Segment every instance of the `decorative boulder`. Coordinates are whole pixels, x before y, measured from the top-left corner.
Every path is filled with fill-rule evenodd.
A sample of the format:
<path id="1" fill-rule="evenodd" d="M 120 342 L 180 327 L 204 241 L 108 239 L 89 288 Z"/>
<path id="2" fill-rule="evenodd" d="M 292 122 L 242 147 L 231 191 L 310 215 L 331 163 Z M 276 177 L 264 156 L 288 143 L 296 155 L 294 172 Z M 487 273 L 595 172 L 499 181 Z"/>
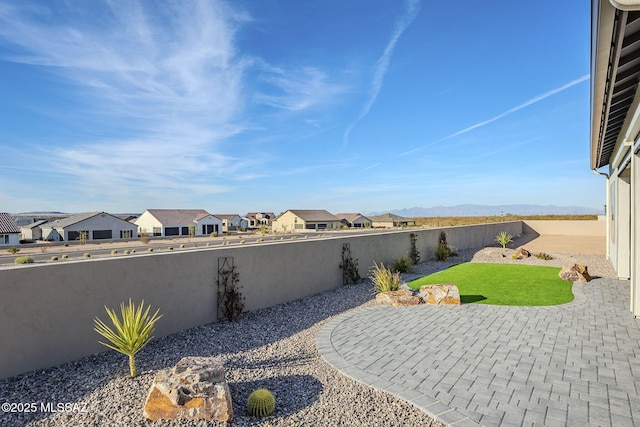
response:
<path id="1" fill-rule="evenodd" d="M 376 301 L 380 304 L 392 305 L 396 307 L 401 306 L 410 306 L 420 304 L 424 301 L 418 296 L 415 296 L 411 290 L 405 289 L 400 289 L 400 290 L 385 292 L 381 292 L 376 295 Z"/>
<path id="2" fill-rule="evenodd" d="M 574 265 L 564 266 L 559 273 L 559 275 L 562 279 L 566 281 L 577 282 L 588 282 L 592 279 L 590 275 L 587 270 L 587 266 L 585 266 L 578 264 L 572 264 Z"/>
<path id="3" fill-rule="evenodd" d="M 449 305 L 460 305 L 460 295 L 457 286 L 453 284 L 437 284 L 433 285 L 424 285 L 420 287 L 419 295 L 427 304 L 442 305 L 448 304 Z"/>
<path id="4" fill-rule="evenodd" d="M 524 248 L 522 247 L 521 247 L 517 249 L 515 253 L 518 258 L 527 258 L 531 256 L 530 252 Z"/>
<path id="5" fill-rule="evenodd" d="M 144 409 L 144 416 L 152 421 L 159 420 L 202 419 L 229 422 L 233 419 L 232 401 L 229 389 L 225 379 L 225 371 L 223 366 L 212 357 L 184 357 L 169 371 L 161 371 L 157 374 L 148 394 Z"/>

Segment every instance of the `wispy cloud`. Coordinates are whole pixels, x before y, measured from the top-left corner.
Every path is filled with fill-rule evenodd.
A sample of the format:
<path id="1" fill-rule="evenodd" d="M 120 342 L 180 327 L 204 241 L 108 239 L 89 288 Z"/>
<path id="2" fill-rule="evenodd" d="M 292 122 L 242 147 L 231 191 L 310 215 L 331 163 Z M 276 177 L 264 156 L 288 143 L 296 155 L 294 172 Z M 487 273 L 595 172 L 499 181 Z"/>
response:
<path id="1" fill-rule="evenodd" d="M 397 22 L 393 33 L 382 55 L 376 63 L 368 99 L 356 119 L 348 125 L 343 135 L 343 141 L 342 148 L 346 147 L 349 143 L 350 134 L 355 126 L 368 114 L 375 103 L 382 88 L 393 52 L 401 36 L 413 21 L 418 14 L 420 9 L 420 0 L 406 0 L 406 11 Z"/>
<path id="2" fill-rule="evenodd" d="M 50 167 L 86 182 L 116 187 L 129 185 L 142 189 L 150 188 L 185 189 L 183 179 L 195 180 L 186 187 L 188 192 L 198 187 L 208 193 L 229 190 L 213 182 L 216 177 L 237 173 L 248 164 L 224 152 L 219 142 L 242 131 L 238 118 L 242 108 L 243 74 L 252 61 L 238 55 L 234 46 L 234 34 L 238 25 L 249 18 L 216 1 L 200 1 L 179 4 L 167 3 L 154 6 L 130 2 L 105 5 L 92 2 L 65 8 L 65 3 L 55 3 L 55 10 L 44 7 L 0 5 L 0 37 L 20 48 L 4 60 L 43 67 L 76 88 L 75 99 L 82 107 L 69 106 L 70 113 L 86 120 L 115 120 L 114 131 L 119 136 L 85 140 L 69 147 L 69 140 L 47 148 L 41 157 Z"/>
<path id="3" fill-rule="evenodd" d="M 534 104 L 590 79 L 590 75 L 585 75 L 577 79 L 571 81 L 559 87 L 532 98 L 521 104 L 509 109 L 504 112 L 484 121 L 480 122 L 444 137 L 429 144 L 401 153 L 400 156 L 404 156 L 415 152 L 425 148 L 431 146 L 458 136 L 501 119 Z"/>

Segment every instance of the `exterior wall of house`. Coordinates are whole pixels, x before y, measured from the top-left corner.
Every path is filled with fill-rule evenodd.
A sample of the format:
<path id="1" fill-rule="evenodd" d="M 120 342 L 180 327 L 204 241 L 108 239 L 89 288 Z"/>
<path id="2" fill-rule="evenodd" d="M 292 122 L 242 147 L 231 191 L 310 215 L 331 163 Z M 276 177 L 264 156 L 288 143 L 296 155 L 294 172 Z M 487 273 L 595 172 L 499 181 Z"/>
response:
<path id="1" fill-rule="evenodd" d="M 217 290 L 215 286 L 219 263 L 226 258 L 236 265 L 246 310 L 255 310 L 290 301 L 342 286 L 342 247 L 349 244 L 353 258 L 358 260 L 361 276 L 365 278 L 374 261 L 387 264 L 399 256 L 406 255 L 411 248 L 410 234 L 416 234 L 417 246 L 423 260 L 431 258 L 437 246 L 441 231 L 445 231 L 450 245 L 458 249 L 483 247 L 491 243 L 498 232 L 505 231 L 515 236 L 522 234 L 522 221 L 435 229 L 418 229 L 362 235 L 343 235 L 322 239 L 305 239 L 197 249 L 158 254 L 142 254 L 126 257 L 92 258 L 87 260 L 17 266 L 0 269 L 0 361 L 0 378 L 57 365 L 105 350 L 98 342 L 99 336 L 92 330 L 94 317 L 107 318 L 104 306 L 114 308 L 131 297 L 137 304 L 143 299 L 154 308 L 159 308 L 164 317 L 157 324 L 155 336 L 159 337 L 217 320 Z"/>
<path id="2" fill-rule="evenodd" d="M 0 233 L 0 246 L 12 246 L 19 245 L 20 241 L 20 234 L 18 233 Z M 4 243 L 6 239 L 7 243 Z"/>
<path id="3" fill-rule="evenodd" d="M 138 228 L 138 232 L 141 233 L 145 232 L 152 237 L 154 228 L 159 228 L 162 230 L 163 225 L 150 213 L 146 211 L 136 219 L 134 223 Z"/>
<path id="4" fill-rule="evenodd" d="M 575 235 L 582 236 L 604 236 L 606 232 L 606 221 L 602 220 L 585 221 L 585 220 L 552 221 L 540 220 L 525 220 L 525 234 L 532 234 L 536 233 L 542 235 L 566 235 L 571 236 Z"/>
<path id="5" fill-rule="evenodd" d="M 87 240 L 118 240 L 122 238 L 138 238 L 137 225 L 127 222 L 108 214 L 103 213 L 79 222 L 68 226 L 63 229 L 58 227 L 57 232 L 63 236 L 65 241 L 70 241 L 77 240 L 77 234 L 83 231 L 88 231 Z M 128 233 L 121 238 L 121 232 L 126 232 Z M 107 236 L 109 231 L 111 236 Z M 131 236 L 127 236 L 130 232 Z"/>
<path id="6" fill-rule="evenodd" d="M 42 239 L 42 230 L 41 226 L 36 226 L 34 227 L 21 227 L 21 234 L 23 239 L 28 240 L 38 240 Z"/>
<path id="7" fill-rule="evenodd" d="M 196 235 L 200 236 L 203 235 L 208 235 L 212 232 L 220 233 L 223 229 L 223 221 L 217 217 L 209 215 L 197 221 L 196 226 Z"/>
<path id="8" fill-rule="evenodd" d="M 298 217 L 290 211 L 286 211 L 282 215 L 272 222 L 272 230 L 277 233 L 292 232 L 304 230 L 304 221 Z"/>
<path id="9" fill-rule="evenodd" d="M 636 144 L 635 152 L 632 156 L 631 168 L 632 170 L 631 186 L 632 190 L 631 213 L 631 257 L 630 261 L 631 269 L 631 300 L 630 298 L 631 305 L 630 309 L 635 316 L 640 318 L 640 220 L 640 145 Z"/>

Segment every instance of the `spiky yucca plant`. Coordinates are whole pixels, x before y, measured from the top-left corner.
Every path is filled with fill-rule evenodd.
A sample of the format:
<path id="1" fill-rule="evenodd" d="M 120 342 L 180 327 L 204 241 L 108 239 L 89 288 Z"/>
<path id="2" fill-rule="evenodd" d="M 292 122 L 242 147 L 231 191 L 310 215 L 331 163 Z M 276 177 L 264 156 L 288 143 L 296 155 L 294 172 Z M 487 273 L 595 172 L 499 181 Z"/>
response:
<path id="1" fill-rule="evenodd" d="M 147 306 L 144 310 L 144 299 L 137 308 L 130 298 L 127 306 L 123 301 L 121 304 L 121 315 L 122 319 L 118 318 L 117 313 L 113 310 L 105 306 L 105 308 L 115 328 L 115 330 L 106 325 L 103 321 L 96 317 L 94 330 L 108 340 L 111 344 L 106 343 L 99 341 L 100 344 L 126 355 L 129 356 L 130 378 L 136 377 L 135 355 L 151 340 L 155 322 L 163 316 L 159 314 L 159 308 L 151 317 L 149 316 L 150 306 Z"/>
<path id="2" fill-rule="evenodd" d="M 513 236 L 509 234 L 504 231 L 502 231 L 496 236 L 495 241 L 502 245 L 503 251 L 506 249 L 506 245 L 511 242 L 512 242 L 512 238 Z"/>

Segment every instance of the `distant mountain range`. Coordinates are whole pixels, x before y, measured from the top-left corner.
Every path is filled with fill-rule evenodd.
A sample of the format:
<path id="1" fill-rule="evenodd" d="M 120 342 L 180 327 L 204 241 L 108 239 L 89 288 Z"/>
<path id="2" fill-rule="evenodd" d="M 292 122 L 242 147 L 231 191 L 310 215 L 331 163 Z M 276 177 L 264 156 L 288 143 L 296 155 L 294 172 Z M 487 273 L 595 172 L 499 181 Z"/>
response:
<path id="1" fill-rule="evenodd" d="M 419 207 L 407 208 L 389 211 L 388 212 L 405 217 L 429 217 L 452 216 L 496 216 L 509 214 L 520 215 L 566 215 L 570 214 L 581 215 L 588 214 L 592 215 L 599 214 L 603 214 L 604 210 L 574 206 L 536 205 L 519 204 L 491 206 L 485 205 L 464 204 L 453 206 L 440 206 L 428 208 Z M 375 215 L 379 215 L 387 212 L 370 212 L 365 214 L 370 216 Z"/>

